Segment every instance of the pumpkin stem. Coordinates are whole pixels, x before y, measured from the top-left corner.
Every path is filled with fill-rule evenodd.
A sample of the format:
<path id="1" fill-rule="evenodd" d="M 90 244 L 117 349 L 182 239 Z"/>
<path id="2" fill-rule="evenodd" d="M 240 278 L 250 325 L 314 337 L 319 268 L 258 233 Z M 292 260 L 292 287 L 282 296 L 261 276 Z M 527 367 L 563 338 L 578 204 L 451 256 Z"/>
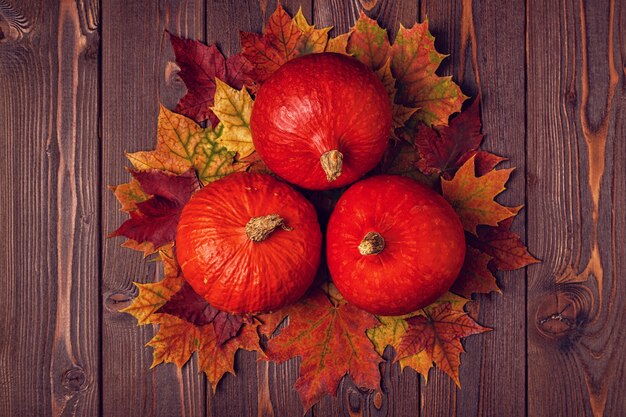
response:
<path id="1" fill-rule="evenodd" d="M 375 232 L 368 232 L 363 239 L 359 245 L 358 248 L 361 255 L 375 255 L 379 253 L 383 250 L 385 246 L 385 242 L 383 237 L 379 233 Z"/>
<path id="2" fill-rule="evenodd" d="M 260 242 L 264 240 L 279 226 L 284 230 L 289 231 L 294 230 L 290 227 L 286 226 L 282 217 L 277 214 L 272 214 L 264 216 L 254 217 L 249 220 L 245 227 L 246 236 L 253 242 Z"/>
<path id="3" fill-rule="evenodd" d="M 342 172 L 343 159 L 343 155 L 340 151 L 336 150 L 331 150 L 321 155 L 320 160 L 323 169 L 326 174 L 327 178 L 329 182 L 336 180 L 340 176 Z"/>

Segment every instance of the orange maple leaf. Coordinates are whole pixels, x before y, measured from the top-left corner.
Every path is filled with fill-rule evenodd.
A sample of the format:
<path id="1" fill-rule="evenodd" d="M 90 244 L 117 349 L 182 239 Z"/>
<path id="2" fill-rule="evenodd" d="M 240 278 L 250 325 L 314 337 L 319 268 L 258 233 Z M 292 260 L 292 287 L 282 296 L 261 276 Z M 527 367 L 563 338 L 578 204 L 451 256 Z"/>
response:
<path id="1" fill-rule="evenodd" d="M 467 336 L 491 330 L 478 324 L 462 309 L 453 308 L 453 304 L 449 302 L 437 302 L 422 310 L 425 314 L 407 318 L 408 327 L 397 349 L 397 360 L 415 355 L 422 352 L 426 353 L 436 365 L 440 369 L 446 373 L 460 386 L 459 374 L 460 354 L 464 352 L 460 339 Z"/>
<path id="2" fill-rule="evenodd" d="M 379 365 L 383 360 L 374 350 L 371 342 L 366 335 L 366 330 L 379 324 L 374 316 L 342 301 L 335 306 L 323 291 L 317 289 L 313 294 L 296 304 L 285 309 L 284 313 L 289 315 L 289 324 L 280 334 L 269 341 L 266 351 L 269 360 L 281 362 L 296 356 L 301 356 L 300 375 L 295 385 L 307 410 L 325 394 L 335 395 L 339 382 L 347 372 L 358 386 L 373 389 L 379 388 L 380 378 Z"/>
<path id="3" fill-rule="evenodd" d="M 404 336 L 409 326 L 406 320 L 412 317 L 424 314 L 424 310 L 419 310 L 408 314 L 400 316 L 376 316 L 380 323 L 377 327 L 368 330 L 367 335 L 374 345 L 377 352 L 382 356 L 387 346 L 392 346 L 397 353 Z M 422 375 L 427 381 L 429 371 L 432 367 L 433 363 L 432 357 L 428 355 L 426 351 L 421 351 L 415 354 L 400 358 L 397 354 L 396 358 L 402 369 L 408 367 L 413 369 Z M 441 297 L 434 304 L 450 303 L 453 309 L 462 310 L 469 300 L 452 293 L 448 292 Z"/>
<path id="4" fill-rule="evenodd" d="M 199 334 L 198 357 L 199 370 L 205 372 L 214 392 L 222 377 L 227 373 L 235 375 L 234 366 L 235 355 L 238 349 L 262 352 L 257 331 L 257 324 L 245 324 L 237 336 L 222 344 L 219 343 L 218 336 L 212 326 L 208 325 L 202 327 Z"/>
<path id="5" fill-rule="evenodd" d="M 240 34 L 242 49 L 242 54 L 253 66 L 249 75 L 255 81 L 260 84 L 264 82 L 271 75 L 283 64 L 291 59 L 295 58 L 299 53 L 298 48 L 302 34 L 297 25 L 279 3 L 277 7 L 270 17 L 266 25 L 262 36 L 256 33 L 242 32 Z"/>
<path id="6" fill-rule="evenodd" d="M 508 180 L 513 169 L 494 170 L 477 178 L 475 174 L 475 156 L 466 161 L 451 180 L 442 179 L 441 185 L 444 197 L 453 206 L 460 218 L 466 231 L 476 235 L 476 226 L 481 225 L 497 226 L 500 221 L 515 216 L 521 207 L 506 207 L 493 200 L 499 193 L 505 190 L 505 184 Z"/>

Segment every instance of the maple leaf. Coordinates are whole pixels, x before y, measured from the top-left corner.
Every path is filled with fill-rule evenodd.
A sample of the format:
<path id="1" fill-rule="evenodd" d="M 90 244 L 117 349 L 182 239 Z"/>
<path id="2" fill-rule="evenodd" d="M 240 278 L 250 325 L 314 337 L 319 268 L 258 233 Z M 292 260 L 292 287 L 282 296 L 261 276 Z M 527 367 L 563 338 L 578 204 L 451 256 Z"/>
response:
<path id="1" fill-rule="evenodd" d="M 188 361 L 192 353 L 199 348 L 200 329 L 191 323 L 177 317 L 169 315 L 164 315 L 159 324 L 159 329 L 152 339 L 145 345 L 153 348 L 153 361 L 151 369 L 161 363 L 173 363 L 180 368 Z"/>
<path id="2" fill-rule="evenodd" d="M 417 167 L 418 156 L 414 145 L 404 141 L 390 141 L 387 149 L 379 165 L 380 173 L 394 175 L 403 175 L 414 179 L 425 185 L 433 188 L 438 180 L 438 176 L 434 175 L 427 176 L 420 172 Z"/>
<path id="3" fill-rule="evenodd" d="M 311 53 L 317 53 L 324 52 L 328 42 L 328 33 L 333 27 L 328 27 L 320 29 L 316 29 L 314 26 L 309 24 L 302 12 L 302 8 L 301 6 L 293 19 L 294 23 L 300 31 L 302 35 L 297 46 L 298 54 L 303 55 Z"/>
<path id="4" fill-rule="evenodd" d="M 479 102 L 477 98 L 469 107 L 451 120 L 449 126 L 435 129 L 422 125 L 418 128 L 418 132 L 415 141 L 419 155 L 418 168 L 425 174 L 443 174 L 447 178 L 466 161 L 468 153 L 477 150 L 483 139 Z"/>
<path id="5" fill-rule="evenodd" d="M 121 211 L 130 212 L 137 209 L 137 204 L 146 200 L 151 197 L 143 191 L 139 182 L 133 176 L 130 181 L 131 182 L 110 187 L 111 190 L 121 205 Z"/>
<path id="6" fill-rule="evenodd" d="M 505 185 L 513 169 L 495 170 L 476 178 L 475 171 L 475 157 L 472 157 L 459 168 L 452 180 L 442 179 L 441 183 L 443 195 L 453 207 L 459 216 L 466 231 L 476 235 L 476 228 L 478 224 L 496 226 L 501 220 L 513 217 L 520 209 L 502 206 L 493 199 L 505 189 Z"/>
<path id="7" fill-rule="evenodd" d="M 489 255 L 468 245 L 464 264 L 460 273 L 451 290 L 456 293 L 466 297 L 470 297 L 472 293 L 489 293 L 493 291 L 501 293 L 496 283 L 496 279 L 489 268 L 489 263 L 493 258 Z"/>
<path id="8" fill-rule="evenodd" d="M 204 184 L 213 181 L 233 172 L 244 170 L 247 166 L 241 163 L 235 164 L 234 159 L 235 152 L 216 142 L 222 130 L 221 125 L 214 129 L 210 128 L 204 129 L 187 117 L 170 111 L 161 105 L 159 114 L 157 131 L 158 135 L 156 149 L 152 151 L 143 151 L 126 154 L 135 169 L 139 170 L 156 169 L 181 174 L 193 167 L 199 180 Z"/>
<path id="9" fill-rule="evenodd" d="M 215 331 L 212 326 L 206 326 L 202 327 L 199 335 L 198 354 L 198 363 L 199 369 L 205 373 L 211 384 L 214 393 L 221 378 L 227 373 L 235 374 L 234 367 L 235 355 L 238 349 L 242 349 L 252 351 L 262 352 L 257 331 L 257 324 L 245 324 L 238 335 L 223 344 L 219 343 L 219 339 Z"/>
<path id="10" fill-rule="evenodd" d="M 497 227 L 479 227 L 477 231 L 477 236 L 468 236 L 468 243 L 493 258 L 493 263 L 496 268 L 500 270 L 515 270 L 540 261 L 529 253 L 526 247 L 518 235 L 510 230 L 513 218 L 509 218 L 499 223 Z"/>
<path id="11" fill-rule="evenodd" d="M 246 89 L 236 90 L 220 80 L 216 78 L 215 106 L 211 108 L 223 125 L 223 129 L 217 141 L 230 150 L 238 153 L 240 158 L 245 158 L 254 152 L 254 148 L 249 125 L 253 103 L 252 99 Z"/>
<path id="12" fill-rule="evenodd" d="M 464 351 L 460 339 L 467 336 L 491 330 L 478 324 L 466 313 L 461 309 L 454 308 L 451 302 L 437 302 L 423 309 L 424 314 L 411 317 L 406 319 L 408 326 L 397 349 L 397 355 L 396 360 L 412 356 L 424 351 L 430 357 L 437 367 L 446 373 L 460 386 L 460 382 L 458 373 L 460 364 L 460 354 Z"/>
<path id="13" fill-rule="evenodd" d="M 184 82 L 187 88 L 187 93 L 180 100 L 176 107 L 176 111 L 198 122 L 210 119 L 212 126 L 216 126 L 219 121 L 210 108 L 213 104 L 216 87 L 216 78 L 223 80 L 234 88 L 241 89 L 244 83 L 244 71 L 247 71 L 247 62 L 240 54 L 234 55 L 226 59 L 219 50 L 215 44 L 207 46 L 200 42 L 194 40 L 181 38 L 169 33 L 170 39 L 180 71 L 178 74 Z"/>
<path id="14" fill-rule="evenodd" d="M 243 324 L 243 320 L 241 316 L 231 314 L 219 310 L 210 305 L 205 299 L 197 294 L 187 282 L 174 294 L 169 298 L 170 299 L 155 312 L 160 313 L 164 313 L 176 316 L 197 326 L 203 326 L 209 324 L 213 324 L 217 338 L 218 344 L 222 344 L 231 338 L 237 335 Z"/>
<path id="15" fill-rule="evenodd" d="M 390 45 L 386 29 L 381 28 L 376 21 L 367 16 L 361 10 L 359 18 L 352 29 L 347 45 L 347 52 L 375 71 L 383 67 L 388 58 Z"/>
<path id="16" fill-rule="evenodd" d="M 337 305 L 332 304 L 326 294 L 320 290 L 316 290 L 308 297 L 285 310 L 289 316 L 289 323 L 278 336 L 270 339 L 265 353 L 270 360 L 282 362 L 296 356 L 301 356 L 300 375 L 295 386 L 307 410 L 325 394 L 335 395 L 339 382 L 347 372 L 358 386 L 374 389 L 379 387 L 380 380 L 379 365 L 383 360 L 374 350 L 372 344 L 365 334 L 365 330 L 378 324 L 374 316 L 344 302 Z"/>
<path id="17" fill-rule="evenodd" d="M 415 316 L 424 314 L 424 310 L 420 310 L 401 316 L 376 316 L 380 323 L 379 326 L 367 330 L 367 335 L 374 345 L 377 352 L 382 356 L 387 346 L 391 346 L 397 351 L 408 327 L 407 319 Z M 419 373 L 427 380 L 429 371 L 433 363 L 432 359 L 424 350 L 415 354 L 401 358 L 396 358 L 402 369 L 408 367 L 413 369 Z M 448 292 L 434 303 L 450 303 L 456 309 L 462 310 L 469 300 Z"/>
<path id="18" fill-rule="evenodd" d="M 162 315 L 157 312 L 168 301 L 170 297 L 178 291 L 185 281 L 180 277 L 176 275 L 172 276 L 167 276 L 161 281 L 154 283 L 133 283 L 138 288 L 139 292 L 130 305 L 121 311 L 128 313 L 137 319 L 139 325 L 158 323 Z"/>
<path id="19" fill-rule="evenodd" d="M 256 83 L 261 84 L 283 64 L 291 59 L 295 58 L 299 53 L 298 48 L 302 34 L 300 30 L 296 24 L 279 3 L 277 7 L 270 17 L 265 27 L 263 36 L 255 33 L 241 32 L 240 35 L 242 50 L 242 54 L 252 65 L 249 74 L 250 78 Z"/>
<path id="20" fill-rule="evenodd" d="M 199 185 L 194 170 L 191 169 L 181 175 L 174 175 L 167 172 L 157 170 L 139 171 L 131 171 L 132 175 L 140 184 L 143 191 L 153 196 L 144 201 L 136 203 L 136 209 L 130 212 L 131 218 L 126 221 L 114 232 L 109 236 L 124 236 L 139 243 L 148 242 L 152 243 L 156 248 L 174 241 L 176 232 L 176 227 L 183 207 Z"/>
<path id="21" fill-rule="evenodd" d="M 416 121 L 420 121 L 428 125 L 447 125 L 449 116 L 454 113 L 460 111 L 463 101 L 467 98 L 461 91 L 459 86 L 452 81 L 451 77 L 438 77 L 435 72 L 445 56 L 437 52 L 434 45 L 434 38 L 428 30 L 428 20 L 409 29 L 401 25 L 393 45 L 390 50 L 392 72 L 397 81 L 398 95 L 398 102 L 406 106 L 419 109 L 412 116 Z"/>
<path id="22" fill-rule="evenodd" d="M 347 51 L 349 37 L 351 36 L 352 32 L 353 31 L 339 35 L 333 38 L 328 39 L 326 47 L 325 52 L 333 52 L 342 54 L 347 55 L 351 55 Z"/>

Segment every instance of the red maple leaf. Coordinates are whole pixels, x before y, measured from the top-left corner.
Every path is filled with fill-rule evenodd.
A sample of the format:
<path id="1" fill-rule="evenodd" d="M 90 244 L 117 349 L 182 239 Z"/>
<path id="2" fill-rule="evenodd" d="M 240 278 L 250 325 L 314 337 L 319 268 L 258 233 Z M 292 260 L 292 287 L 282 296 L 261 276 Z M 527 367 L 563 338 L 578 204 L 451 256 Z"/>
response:
<path id="1" fill-rule="evenodd" d="M 242 48 L 242 55 L 251 63 L 249 74 L 252 81 L 258 84 L 262 83 L 283 64 L 299 55 L 298 47 L 303 34 L 296 24 L 279 3 L 276 9 L 270 17 L 262 35 L 255 33 L 241 32 L 240 36 Z M 252 84 L 250 87 L 255 88 Z"/>
<path id="2" fill-rule="evenodd" d="M 515 217 L 512 217 L 500 222 L 497 227 L 491 227 L 479 226 L 477 229 L 477 236 L 468 235 L 468 243 L 472 246 L 493 257 L 492 261 L 495 267 L 500 270 L 513 270 L 525 267 L 527 265 L 539 262 L 539 260 L 530 254 L 518 235 L 509 229 Z"/>
<path id="3" fill-rule="evenodd" d="M 358 386 L 373 389 L 379 388 L 380 379 L 379 365 L 383 360 L 376 352 L 371 342 L 366 335 L 366 330 L 380 324 L 373 315 L 344 302 L 333 304 L 325 293 L 317 289 L 313 294 L 296 304 L 285 309 L 284 313 L 289 315 L 289 324 L 280 334 L 269 341 L 266 353 L 269 360 L 282 362 L 296 356 L 301 356 L 300 375 L 295 385 L 307 410 L 325 394 L 335 395 L 339 382 L 347 372 Z M 271 322 L 279 323 L 281 317 Z M 272 333 L 274 329 L 265 329 Z"/>
<path id="4" fill-rule="evenodd" d="M 419 353 L 424 351 L 441 370 L 445 372 L 460 386 L 459 378 L 460 354 L 464 351 L 460 339 L 467 336 L 491 330 L 478 324 L 466 313 L 462 309 L 455 309 L 449 301 L 442 303 L 436 303 L 424 309 L 425 315 L 414 316 L 406 319 L 408 327 L 397 350 L 396 361 Z"/>
<path id="5" fill-rule="evenodd" d="M 243 324 L 243 318 L 238 315 L 234 315 L 217 309 L 210 305 L 204 298 L 197 294 L 187 282 L 161 307 L 155 312 L 170 314 L 185 320 L 197 326 L 203 326 L 212 323 L 214 328 L 217 339 L 217 343 L 221 345 L 233 337 L 237 335 Z"/>
<path id="6" fill-rule="evenodd" d="M 213 127 L 219 123 L 218 117 L 209 108 L 213 106 L 216 87 L 216 77 L 239 90 L 243 87 L 247 62 L 239 53 L 226 59 L 214 43 L 208 46 L 195 40 L 181 38 L 170 34 L 170 39 L 176 58 L 176 62 L 180 68 L 179 75 L 187 87 L 187 92 L 177 104 L 176 111 L 199 122 L 209 119 Z"/>
<path id="7" fill-rule="evenodd" d="M 477 150 L 483 139 L 481 131 L 480 105 L 478 97 L 469 107 L 451 120 L 449 126 L 434 128 L 430 128 L 424 125 L 418 127 L 415 143 L 419 157 L 417 165 L 420 171 L 427 175 L 440 174 L 449 179 L 459 167 L 463 165 L 470 157 L 475 156 L 476 172 L 479 177 L 494 169 L 496 165 L 506 159 L 488 152 Z"/>
<path id="8" fill-rule="evenodd" d="M 124 236 L 139 243 L 150 242 L 157 248 L 174 241 L 178 221 L 183 207 L 195 190 L 200 186 L 194 169 L 191 169 L 180 175 L 174 175 L 164 171 L 154 169 L 143 171 L 131 171 L 132 176 L 138 181 L 144 193 L 153 195 L 146 200 L 136 204 L 137 209 L 130 212 L 130 218 L 121 225 L 110 237 L 119 236 Z"/>

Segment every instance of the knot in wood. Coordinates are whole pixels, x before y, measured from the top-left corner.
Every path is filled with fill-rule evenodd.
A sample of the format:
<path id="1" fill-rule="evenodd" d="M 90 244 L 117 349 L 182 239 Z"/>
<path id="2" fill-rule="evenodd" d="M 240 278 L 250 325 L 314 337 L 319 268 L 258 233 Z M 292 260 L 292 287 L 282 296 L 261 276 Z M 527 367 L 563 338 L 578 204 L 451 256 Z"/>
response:
<path id="1" fill-rule="evenodd" d="M 72 368 L 67 370 L 63 374 L 62 379 L 62 383 L 64 387 L 70 391 L 77 392 L 85 388 L 86 380 L 87 380 L 85 371 L 79 366 L 76 366 Z"/>
<path id="2" fill-rule="evenodd" d="M 105 308 L 110 311 L 118 312 L 128 306 L 129 306 L 133 299 L 133 295 L 126 292 L 121 291 L 117 291 L 108 294 L 105 298 L 104 303 Z"/>
<path id="3" fill-rule="evenodd" d="M 293 230 L 284 223 L 284 219 L 277 214 L 272 214 L 270 215 L 262 216 L 251 218 L 245 226 L 245 231 L 248 238 L 254 242 L 260 242 L 266 239 L 277 227 L 281 227 L 284 231 L 289 231 Z"/>
<path id="4" fill-rule="evenodd" d="M 588 289 L 581 285 L 567 285 L 541 297 L 536 312 L 536 326 L 539 332 L 545 336 L 550 338 L 574 340 L 587 320 L 589 314 L 590 304 Z"/>

